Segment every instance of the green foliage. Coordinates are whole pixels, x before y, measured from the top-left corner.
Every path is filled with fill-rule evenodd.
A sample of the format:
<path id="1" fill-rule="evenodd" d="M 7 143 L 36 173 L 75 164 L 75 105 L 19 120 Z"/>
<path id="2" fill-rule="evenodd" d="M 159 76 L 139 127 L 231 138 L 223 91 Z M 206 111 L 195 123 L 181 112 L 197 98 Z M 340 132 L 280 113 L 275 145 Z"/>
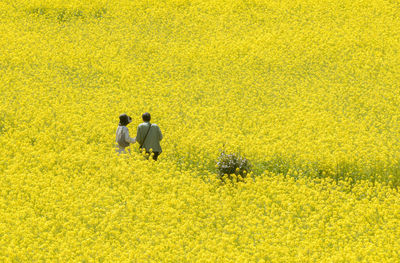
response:
<path id="1" fill-rule="evenodd" d="M 34 7 L 36 8 L 31 8 L 27 10 L 27 14 L 37 17 L 43 17 L 47 19 L 55 19 L 61 23 L 66 22 L 77 19 L 89 19 L 93 18 L 98 19 L 104 18 L 107 12 L 107 8 L 100 8 L 92 10 L 84 10 L 76 8 L 54 8 L 38 7 Z"/>
<path id="2" fill-rule="evenodd" d="M 222 151 L 218 159 L 217 163 L 218 173 L 220 178 L 223 179 L 226 177 L 231 180 L 235 179 L 235 177 L 238 182 L 241 178 L 239 177 L 244 178 L 251 172 L 251 165 L 248 159 L 247 159 L 243 157 L 239 155 L 241 154 L 226 154 L 225 151 Z"/>

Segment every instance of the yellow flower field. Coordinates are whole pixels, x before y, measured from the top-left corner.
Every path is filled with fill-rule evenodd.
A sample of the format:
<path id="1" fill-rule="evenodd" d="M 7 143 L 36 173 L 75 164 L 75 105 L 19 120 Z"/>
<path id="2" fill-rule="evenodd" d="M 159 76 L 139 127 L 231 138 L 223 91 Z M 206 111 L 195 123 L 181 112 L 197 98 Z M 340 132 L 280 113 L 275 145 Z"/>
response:
<path id="1" fill-rule="evenodd" d="M 398 86 L 400 73 L 400 5 L 397 1 L 381 0 L 272 1 L 256 0 L 156 0 L 118 1 L 3 0 L 0 6 L 0 262 L 342 262 L 400 262 L 400 195 L 397 188 L 400 184 L 400 95 Z M 131 146 L 132 155 L 115 154 L 115 135 L 119 114 L 126 113 L 134 118 L 128 128 L 134 137 L 143 112 L 150 112 L 154 123 L 159 125 L 164 136 L 159 162 L 147 161 L 138 150 L 138 143 Z M 221 150 L 240 153 L 251 161 L 254 170 L 243 182 L 222 184 L 215 163 Z"/>

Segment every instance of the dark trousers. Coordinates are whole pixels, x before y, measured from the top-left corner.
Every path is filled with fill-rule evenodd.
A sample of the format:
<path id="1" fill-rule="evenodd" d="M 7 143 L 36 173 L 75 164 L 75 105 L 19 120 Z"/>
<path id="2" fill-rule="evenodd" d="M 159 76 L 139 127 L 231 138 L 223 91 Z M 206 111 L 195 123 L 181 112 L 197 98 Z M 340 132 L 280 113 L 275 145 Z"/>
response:
<path id="1" fill-rule="evenodd" d="M 153 152 L 153 160 L 157 161 L 157 159 L 160 154 L 160 152 Z M 150 152 L 147 152 L 146 150 L 147 158 L 150 156 Z"/>

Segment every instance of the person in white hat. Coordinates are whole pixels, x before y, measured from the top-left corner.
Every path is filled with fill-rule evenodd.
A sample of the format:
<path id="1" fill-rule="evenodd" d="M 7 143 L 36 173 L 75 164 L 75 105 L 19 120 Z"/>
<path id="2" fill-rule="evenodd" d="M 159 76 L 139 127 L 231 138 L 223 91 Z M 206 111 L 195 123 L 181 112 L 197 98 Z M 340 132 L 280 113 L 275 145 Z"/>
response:
<path id="1" fill-rule="evenodd" d="M 116 132 L 116 139 L 117 147 L 116 151 L 119 153 L 126 153 L 125 148 L 130 146 L 130 143 L 134 143 L 136 142 L 136 138 L 131 138 L 129 134 L 129 130 L 126 126 L 133 121 L 132 120 L 127 114 L 121 114 L 119 117 L 120 121 Z M 129 151 L 130 154 L 130 148 L 128 151 Z"/>

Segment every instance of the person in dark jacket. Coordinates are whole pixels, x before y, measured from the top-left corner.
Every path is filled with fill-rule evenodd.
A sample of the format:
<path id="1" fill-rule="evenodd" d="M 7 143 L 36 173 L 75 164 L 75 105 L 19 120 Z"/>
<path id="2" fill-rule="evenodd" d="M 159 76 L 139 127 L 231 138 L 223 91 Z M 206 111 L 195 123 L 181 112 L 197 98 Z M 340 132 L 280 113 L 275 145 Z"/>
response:
<path id="1" fill-rule="evenodd" d="M 140 144 L 140 148 L 145 150 L 148 156 L 153 154 L 153 160 L 157 160 L 158 156 L 161 154 L 162 150 L 160 143 L 160 141 L 164 138 L 158 125 L 150 123 L 151 118 L 150 114 L 146 112 L 142 116 L 143 122 L 139 125 L 137 130 L 136 141 Z"/>

